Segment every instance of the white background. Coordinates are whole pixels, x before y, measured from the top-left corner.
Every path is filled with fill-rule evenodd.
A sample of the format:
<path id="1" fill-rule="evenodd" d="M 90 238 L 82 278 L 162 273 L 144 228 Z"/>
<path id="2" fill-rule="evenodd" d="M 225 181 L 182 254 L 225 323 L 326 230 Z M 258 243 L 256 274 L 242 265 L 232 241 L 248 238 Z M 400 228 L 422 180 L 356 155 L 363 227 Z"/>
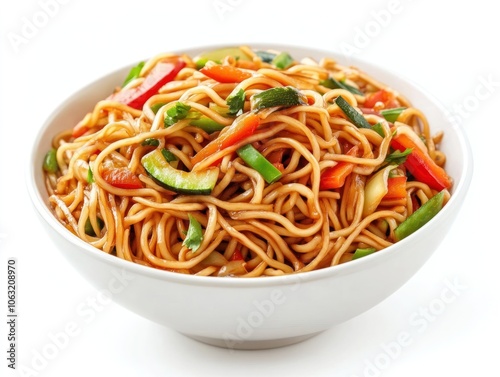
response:
<path id="1" fill-rule="evenodd" d="M 496 376 L 499 370 L 498 343 L 500 336 L 498 213 L 498 141 L 500 136 L 497 111 L 500 94 L 499 20 L 490 0 L 464 2 L 427 0 L 325 1 L 297 1 L 241 0 L 125 1 L 85 0 L 3 1 L 0 18 L 1 39 L 0 164 L 0 314 L 0 375 L 67 376 L 323 376 Z M 97 308 L 84 317 L 77 312 L 99 293 L 69 266 L 41 228 L 27 194 L 24 179 L 29 150 L 38 128 L 61 101 L 85 84 L 117 68 L 161 52 L 214 43 L 247 44 L 254 42 L 285 43 L 336 50 L 373 62 L 411 79 L 436 96 L 456 118 L 460 118 L 474 150 L 475 173 L 470 193 L 448 237 L 421 271 L 395 294 L 365 314 L 298 345 L 272 350 L 249 352 L 232 352 L 201 344 L 147 321 L 113 303 Z M 7 368 L 6 265 L 8 257 L 18 258 L 18 327 L 17 368 L 23 366 L 32 373 L 13 372 Z M 73 336 L 42 361 L 43 352 L 53 351 L 56 337 L 73 326 Z M 443 304 L 441 294 L 448 284 L 457 286 L 452 302 Z M 402 346 L 395 343 L 407 336 Z"/>

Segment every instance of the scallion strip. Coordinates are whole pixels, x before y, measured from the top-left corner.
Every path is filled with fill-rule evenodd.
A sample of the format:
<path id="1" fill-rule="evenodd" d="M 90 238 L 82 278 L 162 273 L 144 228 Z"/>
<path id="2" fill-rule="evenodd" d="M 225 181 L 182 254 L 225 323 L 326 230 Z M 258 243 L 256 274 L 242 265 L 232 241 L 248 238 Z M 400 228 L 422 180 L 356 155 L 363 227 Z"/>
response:
<path id="1" fill-rule="evenodd" d="M 372 129 L 371 124 L 366 120 L 362 114 L 361 114 L 354 108 L 341 96 L 340 96 L 334 101 L 344 113 L 351 122 L 355 124 L 359 128 L 365 128 Z"/>
<path id="2" fill-rule="evenodd" d="M 390 122 L 394 123 L 398 118 L 401 113 L 407 108 L 404 107 L 396 107 L 398 108 L 393 108 L 381 110 L 380 112 L 383 117 L 389 122 Z"/>
<path id="3" fill-rule="evenodd" d="M 248 165 L 252 168 L 256 170 L 262 176 L 266 182 L 270 184 L 275 182 L 281 178 L 282 174 L 279 169 L 278 169 L 270 162 L 256 149 L 250 144 L 247 144 L 237 150 L 237 153 L 242 160 Z"/>

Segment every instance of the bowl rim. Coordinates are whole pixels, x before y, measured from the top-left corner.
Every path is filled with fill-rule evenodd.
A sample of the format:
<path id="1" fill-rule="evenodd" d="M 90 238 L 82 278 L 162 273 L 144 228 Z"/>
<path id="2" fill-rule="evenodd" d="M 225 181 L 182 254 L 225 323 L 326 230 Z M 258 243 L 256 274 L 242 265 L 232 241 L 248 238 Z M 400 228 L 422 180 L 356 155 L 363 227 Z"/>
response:
<path id="1" fill-rule="evenodd" d="M 404 246 L 409 243 L 424 229 L 432 226 L 455 207 L 460 206 L 471 183 L 473 171 L 472 149 L 463 127 L 454 118 L 443 116 L 455 132 L 460 145 L 463 158 L 462 174 L 459 180 L 454 182 L 450 199 L 445 207 L 430 221 L 414 234 L 388 247 L 368 256 L 342 264 L 317 270 L 277 276 L 263 276 L 256 278 L 229 278 L 189 275 L 150 267 L 131 262 L 103 252 L 87 243 L 66 229 L 54 216 L 47 203 L 43 199 L 35 184 L 37 172 L 35 161 L 40 142 L 46 131 L 56 117 L 67 105 L 71 100 L 79 98 L 79 93 L 95 85 L 104 79 L 136 65 L 136 61 L 104 74 L 76 90 L 64 99 L 49 115 L 38 130 L 31 146 L 25 177 L 29 195 L 39 216 L 57 233 L 79 249 L 79 252 L 89 253 L 90 257 L 116 268 L 128 270 L 137 274 L 159 280 L 191 285 L 197 285 L 201 284 L 212 287 L 231 287 L 248 288 L 281 286 L 319 280 L 338 275 L 351 274 L 372 264 L 381 262 L 397 252 L 404 252 Z M 224 43 L 193 46 L 180 50 L 173 50 L 172 53 L 193 55 L 202 51 L 244 45 L 257 49 L 265 49 L 285 51 L 300 51 L 304 57 L 313 54 L 336 58 L 339 63 L 359 67 L 365 72 L 376 71 L 382 71 L 410 86 L 422 96 L 427 97 L 443 115 L 447 113 L 445 108 L 437 98 L 419 85 L 406 77 L 393 71 L 389 72 L 381 66 L 358 57 L 347 57 L 342 53 L 333 49 L 322 49 L 291 44 L 275 43 L 256 43 L 236 44 Z"/>

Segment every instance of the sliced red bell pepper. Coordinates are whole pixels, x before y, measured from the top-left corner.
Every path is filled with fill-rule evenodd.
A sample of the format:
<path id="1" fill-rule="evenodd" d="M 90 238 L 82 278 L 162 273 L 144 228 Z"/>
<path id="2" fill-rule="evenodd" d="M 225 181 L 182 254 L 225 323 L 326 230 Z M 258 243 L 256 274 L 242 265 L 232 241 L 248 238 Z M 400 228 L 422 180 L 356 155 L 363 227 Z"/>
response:
<path id="1" fill-rule="evenodd" d="M 252 135 L 257 128 L 260 122 L 259 116 L 253 113 L 245 113 L 239 117 L 228 127 L 221 131 L 221 132 L 217 138 L 213 140 L 200 150 L 197 154 L 192 157 L 191 161 L 193 165 L 198 163 L 217 152 L 233 145 L 234 145 Z"/>
<path id="2" fill-rule="evenodd" d="M 229 260 L 229 261 L 233 261 L 244 260 L 244 258 L 240 250 L 239 249 L 235 249 Z"/>
<path id="3" fill-rule="evenodd" d="M 320 190 L 326 190 L 338 188 L 343 186 L 347 177 L 351 174 L 356 164 L 344 161 L 340 161 L 337 165 L 326 169 L 322 174 L 320 180 Z M 354 146 L 345 154 L 352 156 L 356 156 L 358 152 L 358 146 Z"/>
<path id="4" fill-rule="evenodd" d="M 72 135 L 73 138 L 77 138 L 85 134 L 89 129 L 81 120 L 77 125 L 73 128 Z"/>
<path id="5" fill-rule="evenodd" d="M 101 173 L 102 178 L 108 183 L 113 186 L 118 188 L 127 189 L 136 189 L 143 188 L 143 185 L 139 178 L 131 171 L 127 168 L 123 167 L 121 168 L 112 168 L 104 169 Z"/>
<path id="6" fill-rule="evenodd" d="M 368 95 L 363 105 L 363 107 L 369 108 L 373 108 L 378 101 L 384 104 L 384 108 L 386 109 L 398 107 L 400 106 L 399 101 L 395 98 L 394 94 L 390 92 L 383 89 L 381 89 Z"/>
<path id="7" fill-rule="evenodd" d="M 436 164 L 428 154 L 423 151 L 407 136 L 403 134 L 399 134 L 394 137 L 391 142 L 391 147 L 400 151 L 403 151 L 409 148 L 413 151 L 408 155 L 404 165 L 407 169 L 415 178 L 417 180 L 426 184 L 431 188 L 440 191 L 444 189 L 449 189 L 452 185 L 452 181 L 443 168 Z"/>
<path id="8" fill-rule="evenodd" d="M 179 58 L 169 58 L 169 59 L 158 62 L 148 74 L 142 83 L 136 87 L 120 91 L 111 95 L 108 99 L 122 103 L 136 109 L 141 109 L 146 101 L 152 96 L 158 93 L 159 90 L 167 83 L 173 80 L 181 69 L 186 65 L 185 61 Z"/>
<path id="9" fill-rule="evenodd" d="M 387 182 L 388 184 L 388 190 L 386 194 L 383 199 L 401 199 L 406 197 L 406 186 L 407 176 L 395 176 L 393 177 L 389 177 Z"/>
<path id="10" fill-rule="evenodd" d="M 221 83 L 239 83 L 251 77 L 252 75 L 251 73 L 229 65 L 211 65 L 213 66 L 206 67 L 206 66 L 200 69 L 200 72 L 209 77 Z"/>

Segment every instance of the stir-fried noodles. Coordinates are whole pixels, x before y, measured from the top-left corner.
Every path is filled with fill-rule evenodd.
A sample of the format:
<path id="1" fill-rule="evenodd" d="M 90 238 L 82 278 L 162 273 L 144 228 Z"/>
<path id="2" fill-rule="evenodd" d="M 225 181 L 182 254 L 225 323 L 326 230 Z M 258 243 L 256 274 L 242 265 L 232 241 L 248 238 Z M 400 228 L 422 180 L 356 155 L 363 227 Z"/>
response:
<path id="1" fill-rule="evenodd" d="M 252 277 L 280 275 L 315 270 L 343 263 L 384 249 L 415 231 L 439 211 L 449 198 L 452 180 L 444 171 L 445 155 L 438 149 L 443 133 L 432 135 L 426 116 L 397 92 L 357 69 L 340 65 L 332 58 L 296 60 L 286 52 L 259 51 L 244 46 L 208 52 L 197 57 L 163 53 L 133 68 L 125 83 L 107 98 L 102 100 L 76 125 L 68 124 L 68 130 L 53 137 L 53 150 L 48 152 L 44 164 L 50 203 L 58 219 L 78 237 L 102 251 L 136 263 L 185 274 Z"/>

